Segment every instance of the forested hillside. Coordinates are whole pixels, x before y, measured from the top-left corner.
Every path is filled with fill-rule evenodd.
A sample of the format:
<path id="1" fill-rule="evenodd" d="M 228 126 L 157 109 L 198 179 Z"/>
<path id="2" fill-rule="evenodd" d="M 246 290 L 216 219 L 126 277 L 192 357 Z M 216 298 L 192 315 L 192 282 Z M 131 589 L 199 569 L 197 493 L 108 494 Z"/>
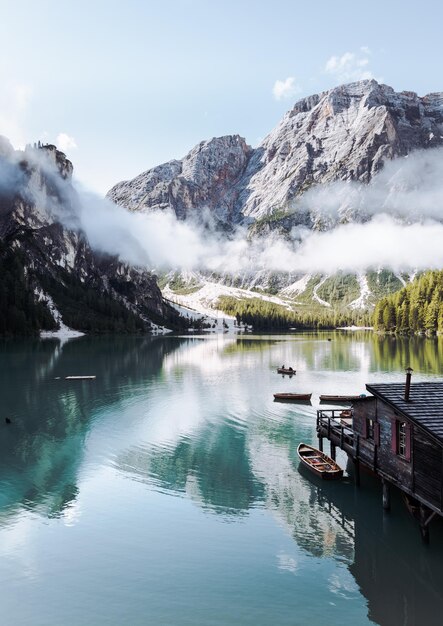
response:
<path id="1" fill-rule="evenodd" d="M 374 311 L 374 329 L 377 330 L 404 333 L 425 332 L 432 333 L 443 330 L 443 271 L 428 271 L 413 282 L 397 292 L 380 300 Z"/>
<path id="2" fill-rule="evenodd" d="M 250 325 L 256 330 L 288 330 L 293 328 L 299 329 L 330 329 L 343 326 L 358 325 L 367 326 L 370 322 L 370 312 L 357 311 L 337 312 L 331 309 L 320 308 L 307 310 L 291 310 L 283 306 L 270 302 L 264 301 L 259 298 L 239 299 L 227 296 L 223 296 L 218 299 L 217 307 L 226 313 L 235 316 L 238 323 Z"/>
<path id="3" fill-rule="evenodd" d="M 35 335 L 41 331 L 61 329 L 63 325 L 78 331 L 93 333 L 144 333 L 155 331 L 157 325 L 179 330 L 189 326 L 189 322 L 163 300 L 154 275 L 144 267 L 133 266 L 123 263 L 118 256 L 93 249 L 83 229 L 75 216 L 83 203 L 72 181 L 73 164 L 53 144 L 28 146 L 24 151 L 14 150 L 7 140 L 0 137 L 0 336 Z"/>

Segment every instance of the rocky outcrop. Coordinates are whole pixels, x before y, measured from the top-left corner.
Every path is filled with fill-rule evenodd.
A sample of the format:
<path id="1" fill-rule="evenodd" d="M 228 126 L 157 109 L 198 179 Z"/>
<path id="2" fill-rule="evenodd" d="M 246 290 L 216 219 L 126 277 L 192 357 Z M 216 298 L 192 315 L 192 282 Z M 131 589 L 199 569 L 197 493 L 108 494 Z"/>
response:
<path id="1" fill-rule="evenodd" d="M 212 219 L 217 223 L 229 224 L 234 218 L 234 208 L 238 200 L 241 180 L 253 151 L 240 136 L 236 135 L 204 141 L 190 151 L 188 155 L 180 161 L 174 160 L 142 173 L 133 180 L 119 183 L 107 194 L 110 199 L 132 211 L 143 211 L 172 209 L 179 220 L 194 218 Z"/>
<path id="2" fill-rule="evenodd" d="M 23 283 L 35 299 L 45 306 L 45 293 L 54 304 L 66 325 L 78 330 L 104 332 L 143 332 L 152 329 L 151 322 L 173 326 L 180 325 L 179 316 L 164 302 L 154 275 L 143 269 L 126 265 L 117 258 L 93 251 L 80 228 L 78 220 L 78 197 L 71 183 L 72 163 L 53 145 L 29 147 L 24 151 L 15 151 L 3 139 L 0 143 L 0 260 L 7 269 L 12 263 L 20 265 L 19 275 L 23 277 Z M 5 283 L 0 286 L 5 291 L 9 286 Z M 19 310 L 16 316 L 19 320 L 21 314 Z"/>
<path id="3" fill-rule="evenodd" d="M 382 167 L 384 162 L 414 151 L 443 145 L 443 94 L 431 94 L 422 98 L 411 92 L 397 93 L 390 87 L 369 79 L 336 88 L 301 100 L 285 115 L 280 123 L 257 148 L 251 150 L 240 136 L 223 137 L 200 143 L 183 160 L 170 162 L 147 171 L 130 181 L 119 183 L 107 193 L 114 202 L 132 210 L 172 209 L 180 220 L 208 210 L 215 220 L 230 226 L 236 223 L 250 224 L 274 214 L 294 210 L 295 200 L 316 185 L 339 180 L 369 182 Z M 305 214 L 294 214 L 294 223 L 313 224 Z"/>
<path id="4" fill-rule="evenodd" d="M 443 145 L 443 94 L 434 94 L 421 98 L 412 92 L 397 93 L 390 87 L 378 84 L 374 79 L 338 87 L 318 95 L 301 100 L 284 117 L 278 126 L 271 132 L 254 152 L 240 183 L 242 187 L 236 207 L 238 218 L 256 219 L 280 209 L 292 209 L 292 201 L 313 186 L 339 180 L 368 183 L 382 167 L 385 161 L 406 155 L 415 150 Z"/>

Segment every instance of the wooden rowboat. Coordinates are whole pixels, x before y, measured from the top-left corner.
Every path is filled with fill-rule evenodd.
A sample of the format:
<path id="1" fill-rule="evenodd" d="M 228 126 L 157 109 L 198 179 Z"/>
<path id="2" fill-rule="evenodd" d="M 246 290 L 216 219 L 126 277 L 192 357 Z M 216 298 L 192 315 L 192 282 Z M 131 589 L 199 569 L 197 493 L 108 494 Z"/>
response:
<path id="1" fill-rule="evenodd" d="M 311 401 L 312 394 L 285 393 L 275 393 L 274 395 L 273 393 L 275 401 L 276 400 L 283 401 L 293 401 L 297 402 L 306 401 Z"/>
<path id="2" fill-rule="evenodd" d="M 367 397 L 364 393 L 360 395 L 320 395 L 320 401 L 325 402 L 333 403 L 346 402 L 351 402 Z"/>
<path id="3" fill-rule="evenodd" d="M 276 369 L 279 374 L 285 374 L 292 375 L 296 374 L 296 370 L 290 367 L 288 368 L 281 367 Z"/>
<path id="4" fill-rule="evenodd" d="M 319 450 L 313 447 L 303 443 L 300 443 L 297 449 L 297 452 L 301 462 L 305 466 L 315 474 L 323 479 L 328 480 L 340 479 L 343 475 L 343 471 L 335 461 Z"/>

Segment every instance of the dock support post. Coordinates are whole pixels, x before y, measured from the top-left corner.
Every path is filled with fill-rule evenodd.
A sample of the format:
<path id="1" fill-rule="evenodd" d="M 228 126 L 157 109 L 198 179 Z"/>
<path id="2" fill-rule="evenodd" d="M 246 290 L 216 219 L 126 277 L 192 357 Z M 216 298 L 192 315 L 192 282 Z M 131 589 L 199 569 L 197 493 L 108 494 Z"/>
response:
<path id="1" fill-rule="evenodd" d="M 383 508 L 386 512 L 390 510 L 390 492 L 389 483 L 385 480 L 383 478 L 382 482 L 383 490 Z"/>
<path id="2" fill-rule="evenodd" d="M 428 518 L 428 513 L 427 508 L 420 504 L 419 518 L 420 528 L 422 539 L 425 544 L 429 544 L 430 539 L 429 528 L 429 522 L 433 517 L 432 513 Z"/>
<path id="3" fill-rule="evenodd" d="M 320 436 L 319 439 L 319 449 L 322 453 L 323 451 L 323 437 Z"/>
<path id="4" fill-rule="evenodd" d="M 336 458 L 336 446 L 331 440 L 330 445 L 330 455 L 331 457 L 335 462 Z"/>
<path id="5" fill-rule="evenodd" d="M 358 488 L 360 485 L 360 463 L 358 459 L 356 458 L 354 461 L 355 484 Z"/>
<path id="6" fill-rule="evenodd" d="M 358 488 L 360 485 L 360 467 L 359 454 L 360 442 L 359 435 L 357 435 L 355 445 L 354 460 L 355 484 Z"/>

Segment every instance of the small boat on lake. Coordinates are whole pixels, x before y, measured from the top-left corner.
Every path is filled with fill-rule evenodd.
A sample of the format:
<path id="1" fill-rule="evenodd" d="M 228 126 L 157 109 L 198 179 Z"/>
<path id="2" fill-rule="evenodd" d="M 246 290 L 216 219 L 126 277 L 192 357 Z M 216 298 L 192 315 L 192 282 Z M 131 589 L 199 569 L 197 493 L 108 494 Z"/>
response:
<path id="1" fill-rule="evenodd" d="M 287 368 L 283 366 L 279 368 L 277 368 L 277 372 L 280 374 L 285 374 L 292 375 L 296 374 L 296 370 L 291 367 Z"/>
<path id="2" fill-rule="evenodd" d="M 281 401 L 302 402 L 311 401 L 312 394 L 287 393 L 274 393 L 274 399 Z"/>
<path id="3" fill-rule="evenodd" d="M 319 450 L 313 447 L 303 443 L 300 443 L 297 450 L 301 463 L 315 474 L 323 479 L 328 480 L 340 479 L 343 475 L 343 471 L 335 461 Z"/>
<path id="4" fill-rule="evenodd" d="M 347 402 L 351 402 L 367 397 L 365 393 L 360 395 L 320 395 L 320 401 L 325 402 L 334 403 Z"/>

